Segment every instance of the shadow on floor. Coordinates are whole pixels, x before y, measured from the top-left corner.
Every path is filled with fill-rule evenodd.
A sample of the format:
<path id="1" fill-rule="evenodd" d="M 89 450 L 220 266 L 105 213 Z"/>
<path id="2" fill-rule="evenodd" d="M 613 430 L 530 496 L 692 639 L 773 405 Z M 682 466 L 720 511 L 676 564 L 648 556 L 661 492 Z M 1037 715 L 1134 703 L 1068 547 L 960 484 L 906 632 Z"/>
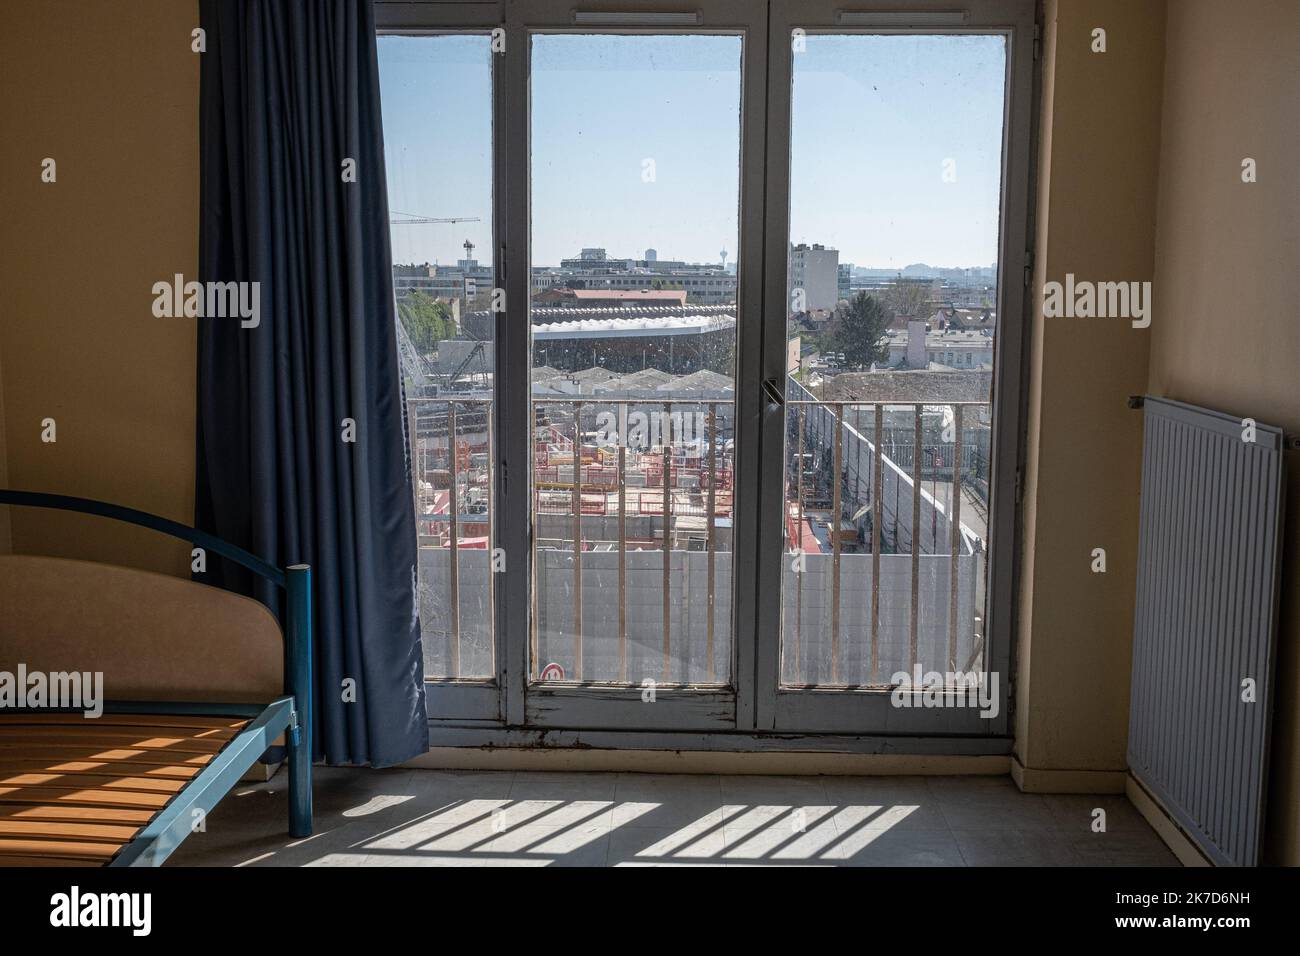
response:
<path id="1" fill-rule="evenodd" d="M 168 865 L 371 866 L 571 866 L 814 865 L 853 866 L 1178 865 L 1176 859 L 1123 796 L 1023 794 L 1005 777 L 792 777 L 589 773 L 386 771 L 320 768 L 316 777 L 316 836 L 300 841 L 287 837 L 287 799 L 283 772 L 270 782 L 237 789 L 208 816 L 205 831 L 193 834 L 172 857 Z"/>

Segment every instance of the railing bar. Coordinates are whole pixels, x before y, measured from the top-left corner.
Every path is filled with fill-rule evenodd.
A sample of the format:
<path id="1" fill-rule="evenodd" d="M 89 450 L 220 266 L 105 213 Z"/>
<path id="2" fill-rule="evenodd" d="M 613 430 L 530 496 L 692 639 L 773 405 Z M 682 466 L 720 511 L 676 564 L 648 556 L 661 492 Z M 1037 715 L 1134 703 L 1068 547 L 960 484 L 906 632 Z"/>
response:
<path id="1" fill-rule="evenodd" d="M 627 681 L 626 604 L 626 456 L 625 431 L 620 426 L 620 442 L 618 452 L 618 535 L 619 539 L 618 562 L 618 581 L 619 627 L 618 637 L 619 655 L 619 679 L 622 683 Z"/>
<path id="2" fill-rule="evenodd" d="M 672 405 L 701 405 L 702 398 L 663 399 L 656 397 L 652 399 L 611 397 L 603 400 L 598 396 L 585 396 L 580 399 L 548 397 L 529 399 L 535 405 L 562 405 L 580 402 L 587 404 Z M 839 403 L 850 409 L 873 407 L 878 404 L 888 407 L 904 408 L 917 403 L 903 399 L 894 400 L 884 399 L 868 401 L 844 401 Z M 986 407 L 991 404 L 986 400 L 954 401 L 945 400 L 939 403 L 925 402 L 920 404 L 939 404 L 947 406 Z M 827 401 L 818 399 L 787 399 L 785 405 L 827 406 Z M 462 404 L 489 404 L 493 399 L 477 399 L 470 397 L 456 398 Z M 734 405 L 734 399 L 706 399 L 721 405 Z M 413 399 L 410 401 L 430 401 L 422 399 Z"/>
<path id="3" fill-rule="evenodd" d="M 530 491 L 529 540 L 531 579 L 532 586 L 529 590 L 529 669 L 533 679 L 540 677 L 539 656 L 538 594 L 540 590 L 538 578 L 540 569 L 537 550 L 539 525 L 538 517 L 541 513 L 541 492 L 536 484 L 534 472 L 536 465 L 537 443 L 537 408 L 530 404 L 527 410 L 527 425 L 529 437 L 528 483 Z"/>
<path id="4" fill-rule="evenodd" d="M 422 448 L 418 434 L 418 420 L 414 400 L 407 398 L 407 423 L 412 465 L 414 472 L 412 483 L 413 501 L 417 527 L 417 542 L 421 525 L 420 520 L 422 513 L 420 499 L 420 482 L 426 473 L 421 456 Z"/>
<path id="5" fill-rule="evenodd" d="M 582 551 L 581 476 L 581 412 L 582 402 L 574 402 L 574 415 L 573 422 L 574 432 L 571 461 L 573 524 L 574 596 L 574 640 L 575 668 L 574 679 L 581 681 L 583 677 Z"/>
<path id="6" fill-rule="evenodd" d="M 883 406 L 878 403 L 875 407 L 874 435 L 875 439 L 875 462 L 873 473 L 872 514 L 873 518 L 871 636 L 871 679 L 874 684 L 878 680 L 879 658 L 880 567 L 880 555 L 882 536 L 883 509 L 882 505 L 883 483 L 883 451 L 882 447 L 883 429 Z"/>
<path id="7" fill-rule="evenodd" d="M 921 461 L 923 437 L 923 404 L 915 404 L 913 463 L 911 557 L 911 589 L 909 642 L 910 656 L 910 665 L 913 670 L 918 661 L 918 624 L 920 545 Z"/>
<path id="8" fill-rule="evenodd" d="M 843 423 L 843 403 L 837 403 L 835 407 L 835 425 L 834 462 L 832 476 L 832 508 L 831 525 L 833 562 L 832 585 L 831 684 L 839 683 L 841 555 L 841 496 Z"/>
<path id="9" fill-rule="evenodd" d="M 959 565 L 961 537 L 960 528 L 961 486 L 962 436 L 963 424 L 962 407 L 959 405 L 954 408 L 954 427 L 955 433 L 953 465 L 952 504 L 950 511 L 951 541 L 949 632 L 949 671 L 955 670 L 957 649 L 958 633 L 957 629 Z"/>
<path id="10" fill-rule="evenodd" d="M 495 407 L 488 403 L 486 411 L 486 460 L 487 464 L 486 485 L 488 539 L 487 543 L 488 563 L 488 645 L 492 654 L 490 665 L 491 672 L 495 674 L 496 657 L 495 600 L 495 552 L 497 539 L 495 535 L 496 523 L 496 505 L 494 497 L 495 465 L 495 444 L 494 439 Z"/>
<path id="11" fill-rule="evenodd" d="M 797 518 L 796 537 L 793 545 L 801 570 L 796 576 L 796 625 L 794 637 L 794 676 L 796 684 L 804 681 L 804 673 L 802 653 L 802 637 L 803 571 L 806 567 L 806 557 L 802 553 L 802 532 L 805 519 L 804 504 L 804 465 L 806 417 L 806 409 L 800 408 L 798 412 L 798 437 L 797 494 Z"/>
<path id="12" fill-rule="evenodd" d="M 714 618 L 716 561 L 715 516 L 717 472 L 716 449 L 716 420 L 717 408 L 716 403 L 709 403 L 708 431 L 709 441 L 707 512 L 706 524 L 707 570 L 708 579 L 707 584 L 706 680 L 711 683 L 714 678 L 714 658 L 715 624 Z"/>
<path id="13" fill-rule="evenodd" d="M 592 394 L 577 398 L 566 398 L 548 397 L 531 399 L 532 405 L 566 405 L 576 403 L 602 405 L 613 405 L 626 404 L 632 406 L 641 405 L 645 406 L 690 405 L 698 407 L 705 402 L 714 402 L 720 405 L 732 406 L 736 403 L 733 399 L 683 398 L 678 399 L 666 398 L 620 398 L 615 395 L 605 398 L 598 394 Z M 473 401 L 473 399 L 457 399 L 463 402 Z M 804 404 L 820 404 L 814 402 Z"/>
<path id="14" fill-rule="evenodd" d="M 671 443 L 666 441 L 663 445 L 663 467 L 662 472 L 663 494 L 662 606 L 662 678 L 666 683 L 670 677 L 670 609 L 671 605 L 670 584 L 670 540 L 672 517 L 671 488 L 672 480 Z M 670 403 L 665 402 L 666 414 L 671 414 Z"/>
<path id="15" fill-rule="evenodd" d="M 843 401 L 831 404 L 840 404 L 847 408 L 854 409 L 869 407 L 873 407 L 878 404 L 888 407 L 904 408 L 918 403 L 902 399 L 894 400 L 883 399 L 868 401 Z M 944 400 L 940 403 L 930 402 L 921 402 L 922 406 L 938 404 L 946 406 L 960 405 L 968 407 L 973 406 L 989 406 L 989 401 L 954 401 Z M 792 405 L 827 406 L 826 400 L 815 399 L 788 399 L 785 404 Z M 540 399 L 536 401 L 554 401 L 551 399 Z"/>
<path id="16" fill-rule="evenodd" d="M 458 457 L 456 447 L 456 411 L 454 402 L 448 402 L 449 495 L 449 537 L 450 548 L 449 581 L 451 612 L 451 669 L 453 677 L 460 678 L 461 674 L 458 551 L 458 529 L 459 521 L 457 492 L 458 472 Z"/>

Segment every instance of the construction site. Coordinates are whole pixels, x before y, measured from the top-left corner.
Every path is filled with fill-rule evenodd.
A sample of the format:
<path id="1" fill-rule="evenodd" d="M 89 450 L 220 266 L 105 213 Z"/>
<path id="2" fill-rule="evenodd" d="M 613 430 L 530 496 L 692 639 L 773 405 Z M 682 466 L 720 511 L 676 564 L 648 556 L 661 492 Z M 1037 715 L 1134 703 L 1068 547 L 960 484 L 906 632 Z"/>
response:
<path id="1" fill-rule="evenodd" d="M 731 377 L 704 367 L 678 374 L 648 364 L 633 371 L 597 366 L 566 370 L 538 364 L 531 370 L 532 450 L 530 493 L 534 679 L 617 683 L 724 684 L 731 682 L 733 586 L 732 560 L 736 486 L 734 387 Z M 943 671 L 970 670 L 981 665 L 990 422 L 988 401 L 868 402 L 819 397 L 792 377 L 787 381 L 784 492 L 782 591 L 782 682 L 792 685 L 881 686 L 916 664 Z M 494 410 L 491 341 L 459 337 L 445 362 L 427 363 L 398 332 L 408 383 L 408 415 L 420 550 L 420 590 L 427 674 L 474 679 L 494 674 L 492 615 Z"/>

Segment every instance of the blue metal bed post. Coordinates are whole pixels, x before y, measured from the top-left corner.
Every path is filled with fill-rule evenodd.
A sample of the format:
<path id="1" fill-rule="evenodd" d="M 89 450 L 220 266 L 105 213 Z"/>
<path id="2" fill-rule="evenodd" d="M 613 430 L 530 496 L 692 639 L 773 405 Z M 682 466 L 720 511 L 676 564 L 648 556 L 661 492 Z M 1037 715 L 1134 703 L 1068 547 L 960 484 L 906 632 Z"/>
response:
<path id="1" fill-rule="evenodd" d="M 286 568 L 286 584 L 288 603 L 287 691 L 294 695 L 297 721 L 289 736 L 288 757 L 290 814 L 290 834 L 295 837 L 311 836 L 312 824 L 313 692 L 311 593 L 311 570 L 309 565 L 294 565 Z"/>

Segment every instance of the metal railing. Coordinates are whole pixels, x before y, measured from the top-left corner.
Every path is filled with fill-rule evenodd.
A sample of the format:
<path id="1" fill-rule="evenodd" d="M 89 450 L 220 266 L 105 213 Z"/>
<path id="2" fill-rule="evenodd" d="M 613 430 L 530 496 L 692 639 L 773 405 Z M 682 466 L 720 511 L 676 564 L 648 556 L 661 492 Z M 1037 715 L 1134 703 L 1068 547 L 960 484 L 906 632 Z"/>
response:
<path id="1" fill-rule="evenodd" d="M 718 551 L 729 551 L 730 520 L 734 515 L 734 401 L 727 399 L 666 399 L 545 396 L 533 399 L 532 557 L 535 576 L 539 548 L 571 555 L 572 674 L 566 676 L 582 682 L 587 668 L 583 565 L 616 566 L 617 600 L 617 681 L 628 681 L 628 552 L 658 551 L 662 610 L 658 668 L 665 683 L 672 677 L 675 644 L 692 638 L 673 633 L 673 550 L 705 551 L 705 682 L 716 681 Z M 983 553 L 983 522 L 962 522 L 963 505 L 986 503 L 987 459 L 969 450 L 987 448 L 987 402 L 879 403 L 821 401 L 792 381 L 786 411 L 787 437 L 783 527 L 788 550 L 801 549 L 810 530 L 809 513 L 829 515 L 829 684 L 840 685 L 845 627 L 841 609 L 847 555 L 855 566 L 870 561 L 868 683 L 880 683 L 883 558 L 893 566 L 910 556 L 907 659 L 920 662 L 920 585 L 922 556 L 947 556 L 947 669 L 966 672 L 983 654 L 980 634 L 959 657 L 959 561 Z M 495 522 L 493 473 L 495 409 L 491 398 L 452 395 L 408 400 L 415 507 L 421 546 L 447 552 L 447 677 L 462 677 L 461 552 L 467 548 L 493 550 Z M 803 587 L 793 594 L 796 626 L 787 637 L 794 655 L 794 684 L 804 672 Z M 534 671 L 540 668 L 536 579 L 531 619 Z M 945 471 L 952 488 L 944 502 L 936 487 Z M 493 575 L 487 574 L 487 610 L 493 608 Z M 615 552 L 612 561 L 593 552 Z"/>
<path id="2" fill-rule="evenodd" d="M 828 520 L 831 555 L 830 684 L 840 684 L 843 522 L 850 517 L 861 539 L 869 531 L 868 549 L 871 557 L 869 684 L 880 685 L 881 559 L 886 552 L 911 555 L 908 658 L 913 668 L 919 663 L 919 609 L 922 554 L 948 555 L 947 670 L 969 670 L 982 655 L 982 637 L 974 635 L 972 652 L 958 662 L 959 561 L 984 551 L 983 534 L 962 523 L 963 482 L 974 473 L 978 480 L 972 488 L 986 506 L 987 470 L 984 457 L 968 453 L 973 434 L 986 429 L 988 402 L 942 401 L 919 403 L 822 401 L 791 379 L 787 407 L 787 487 L 793 478 L 793 509 L 787 500 L 786 538 L 789 549 L 802 549 L 808 500 L 817 500 L 818 488 L 808 495 L 809 471 L 824 472 L 829 458 L 830 503 Z M 904 416 L 911 418 L 912 441 L 904 457 L 909 468 L 887 455 L 886 418 L 896 447 Z M 802 674 L 803 588 L 797 589 L 793 643 L 795 676 Z M 947 410 L 938 440 L 926 442 L 926 416 Z M 952 484 L 946 503 L 936 494 L 939 476 L 946 471 Z M 871 439 L 862 434 L 863 410 L 869 412 Z M 909 510 L 911 519 L 900 525 L 904 509 Z M 789 518 L 794 518 L 798 534 L 792 534 Z M 927 523 L 932 529 L 927 543 L 924 527 Z M 932 483 L 931 491 L 924 489 L 927 476 Z M 939 535 L 941 522 L 947 535 Z"/>
<path id="3" fill-rule="evenodd" d="M 554 541 L 553 550 L 570 549 L 572 557 L 573 680 L 584 680 L 584 640 L 583 601 L 584 555 L 596 549 L 617 551 L 617 681 L 628 681 L 628 551 L 660 550 L 662 596 L 661 679 L 671 680 L 673 658 L 671 552 L 694 532 L 696 519 L 702 524 L 701 548 L 706 554 L 705 683 L 716 681 L 716 625 L 713 611 L 717 594 L 718 519 L 733 516 L 734 457 L 724 444 L 732 429 L 733 401 L 721 399 L 571 398 L 534 398 L 533 567 L 537 569 L 537 548 Z M 543 516 L 572 516 L 569 537 L 547 534 L 556 526 L 540 527 Z M 613 518 L 618 522 L 613 536 L 605 520 L 596 535 L 584 530 L 584 521 Z M 538 633 L 537 590 L 534 581 L 533 658 L 536 671 Z M 638 518 L 643 533 L 630 538 L 628 522 Z M 682 528 L 683 519 L 692 519 L 689 531 Z"/>
<path id="4" fill-rule="evenodd" d="M 465 547 L 465 528 L 483 533 L 470 535 L 490 556 L 495 539 L 494 478 L 494 406 L 492 398 L 456 395 L 434 398 L 413 398 L 407 400 L 414 502 L 419 543 L 422 547 L 445 548 L 448 552 L 448 674 L 439 676 L 462 678 L 462 650 L 460 554 Z M 493 608 L 494 574 L 488 573 L 486 607 Z M 490 636 L 493 625 L 490 613 L 485 623 Z"/>

